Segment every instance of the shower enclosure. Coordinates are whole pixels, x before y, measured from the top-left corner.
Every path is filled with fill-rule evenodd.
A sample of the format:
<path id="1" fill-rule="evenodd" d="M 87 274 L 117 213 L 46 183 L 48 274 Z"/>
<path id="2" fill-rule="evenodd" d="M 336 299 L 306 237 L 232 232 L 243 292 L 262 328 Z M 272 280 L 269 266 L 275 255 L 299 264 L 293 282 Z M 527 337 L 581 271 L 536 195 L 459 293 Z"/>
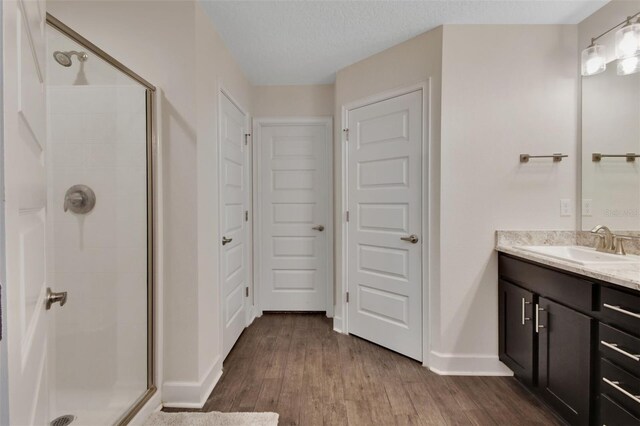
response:
<path id="1" fill-rule="evenodd" d="M 47 272 L 51 283 L 47 306 L 50 310 L 49 349 L 50 417 L 59 424 L 107 425 L 127 423 L 155 391 L 153 341 L 153 127 L 152 123 L 154 87 L 49 14 L 47 18 L 47 110 L 48 128 L 46 165 L 48 188 Z"/>

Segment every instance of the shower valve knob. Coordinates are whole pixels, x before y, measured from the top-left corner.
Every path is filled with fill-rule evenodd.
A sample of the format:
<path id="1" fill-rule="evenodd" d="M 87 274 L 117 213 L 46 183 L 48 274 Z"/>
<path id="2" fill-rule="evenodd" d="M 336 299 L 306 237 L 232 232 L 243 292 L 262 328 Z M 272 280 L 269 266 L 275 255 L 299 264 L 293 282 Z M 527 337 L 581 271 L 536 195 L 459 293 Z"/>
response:
<path id="1" fill-rule="evenodd" d="M 96 197 L 94 191 L 86 185 L 74 185 L 68 189 L 65 195 L 63 208 L 65 212 L 70 211 L 76 214 L 85 214 L 90 212 L 94 208 L 96 201 Z"/>

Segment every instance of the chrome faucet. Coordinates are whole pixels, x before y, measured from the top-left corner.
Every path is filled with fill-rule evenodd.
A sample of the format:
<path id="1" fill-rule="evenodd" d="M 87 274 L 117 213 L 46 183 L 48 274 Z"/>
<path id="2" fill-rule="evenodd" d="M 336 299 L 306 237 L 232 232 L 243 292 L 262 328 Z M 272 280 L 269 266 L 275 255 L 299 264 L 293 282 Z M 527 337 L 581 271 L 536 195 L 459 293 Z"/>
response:
<path id="1" fill-rule="evenodd" d="M 614 235 L 608 227 L 603 225 L 598 225 L 591 230 L 592 235 L 593 234 L 600 239 L 597 241 L 595 249 L 600 252 L 615 253 Z M 601 230 L 604 234 L 600 233 Z"/>
<path id="2" fill-rule="evenodd" d="M 598 225 L 591 230 L 591 233 L 598 237 L 595 249 L 598 251 L 608 253 L 613 253 L 619 255 L 627 255 L 623 245 L 624 241 L 633 239 L 632 237 L 613 234 L 607 226 L 602 225 Z M 603 234 L 599 232 L 603 230 Z"/>

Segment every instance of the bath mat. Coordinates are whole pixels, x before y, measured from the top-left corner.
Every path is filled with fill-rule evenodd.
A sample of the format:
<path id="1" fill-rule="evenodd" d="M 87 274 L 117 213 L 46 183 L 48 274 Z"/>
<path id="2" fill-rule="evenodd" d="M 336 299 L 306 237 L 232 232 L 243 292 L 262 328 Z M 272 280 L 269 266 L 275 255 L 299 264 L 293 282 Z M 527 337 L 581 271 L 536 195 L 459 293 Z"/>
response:
<path id="1" fill-rule="evenodd" d="M 145 423 L 145 426 L 277 426 L 279 414 L 275 413 L 264 412 L 262 413 L 236 412 L 232 413 L 212 412 L 206 413 L 184 412 L 176 413 L 156 412 L 151 414 Z"/>

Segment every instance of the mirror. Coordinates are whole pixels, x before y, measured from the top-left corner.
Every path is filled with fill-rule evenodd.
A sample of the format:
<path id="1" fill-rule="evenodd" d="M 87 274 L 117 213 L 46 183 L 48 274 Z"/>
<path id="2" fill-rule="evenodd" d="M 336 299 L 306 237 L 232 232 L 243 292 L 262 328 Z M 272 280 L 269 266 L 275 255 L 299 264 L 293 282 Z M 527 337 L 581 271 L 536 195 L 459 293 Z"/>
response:
<path id="1" fill-rule="evenodd" d="M 603 224 L 618 232 L 640 231 L 640 157 L 627 156 L 628 152 L 640 156 L 640 73 L 623 76 L 617 75 L 615 61 L 608 64 L 606 71 L 600 74 L 582 78 L 582 230 L 590 230 L 596 225 Z"/>

